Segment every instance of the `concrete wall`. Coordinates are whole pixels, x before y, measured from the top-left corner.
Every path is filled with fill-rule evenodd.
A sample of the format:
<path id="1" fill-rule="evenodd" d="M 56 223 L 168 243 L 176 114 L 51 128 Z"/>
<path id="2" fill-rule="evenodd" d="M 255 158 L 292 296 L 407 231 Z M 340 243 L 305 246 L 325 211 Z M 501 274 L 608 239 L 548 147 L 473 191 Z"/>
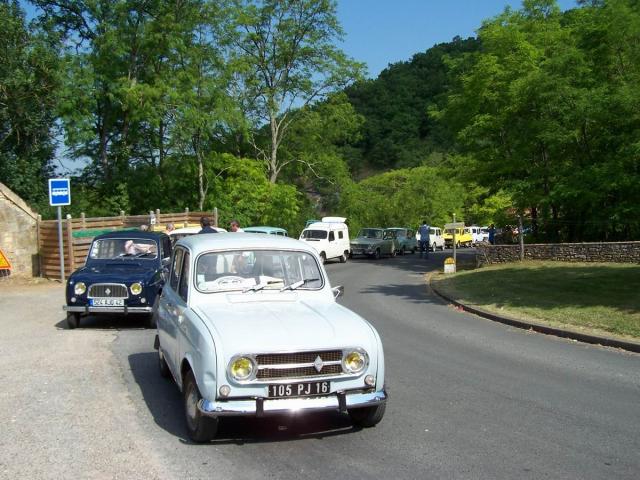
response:
<path id="1" fill-rule="evenodd" d="M 0 182 L 0 248 L 11 263 L 11 276 L 30 277 L 38 275 L 37 214 L 30 209 L 27 204 L 7 187 Z"/>
<path id="2" fill-rule="evenodd" d="M 525 260 L 553 260 L 571 262 L 607 262 L 630 263 L 640 263 L 640 241 L 632 242 L 569 243 L 559 244 L 524 244 Z M 478 265 L 513 262 L 520 260 L 520 245 L 498 245 L 476 244 L 477 252 L 476 260 Z"/>

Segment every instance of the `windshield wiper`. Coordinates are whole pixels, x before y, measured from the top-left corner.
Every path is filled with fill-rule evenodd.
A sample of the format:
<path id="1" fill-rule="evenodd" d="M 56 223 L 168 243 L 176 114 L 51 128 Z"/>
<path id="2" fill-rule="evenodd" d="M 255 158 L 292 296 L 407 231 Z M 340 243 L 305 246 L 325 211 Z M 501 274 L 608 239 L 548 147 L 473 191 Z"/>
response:
<path id="1" fill-rule="evenodd" d="M 307 279 L 301 280 L 285 286 L 281 289 L 280 288 L 280 292 L 282 292 L 286 290 L 295 290 L 309 282 L 321 280 L 318 278 L 311 278 Z"/>
<path id="2" fill-rule="evenodd" d="M 271 280 L 266 282 L 254 285 L 250 287 L 243 289 L 243 293 L 246 293 L 250 291 L 258 291 L 263 289 L 269 285 L 278 283 L 282 283 L 282 280 Z"/>
<path id="3" fill-rule="evenodd" d="M 136 255 L 134 256 L 137 258 L 139 258 L 148 255 L 154 255 L 155 257 L 155 253 L 151 252 L 143 252 Z"/>

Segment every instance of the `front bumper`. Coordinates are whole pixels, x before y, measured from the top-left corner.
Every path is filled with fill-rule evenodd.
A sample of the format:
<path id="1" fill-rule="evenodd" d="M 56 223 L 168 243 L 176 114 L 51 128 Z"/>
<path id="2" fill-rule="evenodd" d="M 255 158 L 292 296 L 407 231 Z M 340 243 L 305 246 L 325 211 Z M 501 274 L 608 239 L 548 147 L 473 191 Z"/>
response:
<path id="1" fill-rule="evenodd" d="M 135 314 L 148 314 L 152 313 L 153 309 L 151 306 L 137 307 L 120 306 L 116 307 L 108 307 L 80 306 L 63 305 L 63 309 L 68 312 L 76 312 L 89 314 L 90 313 L 112 313 Z"/>
<path id="2" fill-rule="evenodd" d="M 279 414 L 328 410 L 346 413 L 348 409 L 368 407 L 385 403 L 388 397 L 385 389 L 373 392 L 338 392 L 322 397 L 266 399 L 262 398 L 230 400 L 222 401 L 210 401 L 202 398 L 198 404 L 198 408 L 202 414 L 209 416 L 262 416 L 272 414 Z"/>

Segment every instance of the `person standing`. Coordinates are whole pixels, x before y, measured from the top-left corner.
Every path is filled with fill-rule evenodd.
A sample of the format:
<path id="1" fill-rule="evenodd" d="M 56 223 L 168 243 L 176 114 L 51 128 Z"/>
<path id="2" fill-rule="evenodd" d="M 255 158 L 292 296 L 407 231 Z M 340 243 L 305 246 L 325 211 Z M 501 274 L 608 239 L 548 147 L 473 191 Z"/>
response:
<path id="1" fill-rule="evenodd" d="M 495 224 L 491 224 L 488 231 L 488 240 L 491 245 L 495 245 L 495 241 L 496 229 L 494 225 Z"/>
<path id="2" fill-rule="evenodd" d="M 430 228 L 427 224 L 426 220 L 423 220 L 422 224 L 419 228 L 420 240 L 420 253 L 424 252 L 427 257 L 428 255 L 430 241 L 429 243 Z"/>
<path id="3" fill-rule="evenodd" d="M 173 223 L 168 223 L 165 228 L 165 233 L 169 234 L 171 232 L 176 229 Z"/>
<path id="4" fill-rule="evenodd" d="M 233 219 L 230 223 L 230 228 L 231 232 L 243 232 L 245 231 L 241 228 L 240 227 L 239 221 L 237 219 Z"/>
<path id="5" fill-rule="evenodd" d="M 209 218 L 204 216 L 200 218 L 200 222 L 202 229 L 198 232 L 199 234 L 210 233 L 218 233 L 216 230 L 211 227 L 211 222 Z"/>

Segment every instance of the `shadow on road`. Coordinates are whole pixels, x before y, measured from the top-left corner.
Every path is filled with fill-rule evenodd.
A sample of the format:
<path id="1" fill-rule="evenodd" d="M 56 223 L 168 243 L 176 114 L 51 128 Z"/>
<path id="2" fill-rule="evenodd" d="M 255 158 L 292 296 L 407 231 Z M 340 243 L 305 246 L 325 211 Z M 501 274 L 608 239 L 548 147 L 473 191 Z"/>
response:
<path id="1" fill-rule="evenodd" d="M 146 329 L 146 320 L 144 315 L 89 315 L 81 317 L 79 329 L 106 330 Z M 58 329 L 69 330 L 65 317 L 54 325 Z"/>
<path id="2" fill-rule="evenodd" d="M 320 439 L 352 432 L 359 430 L 353 427 L 348 416 L 333 412 L 324 412 L 311 415 L 298 414 L 271 416 L 265 418 L 245 417 L 229 417 L 221 419 L 217 436 L 212 444 L 235 444 L 239 445 L 251 443 L 294 441 L 309 438 Z M 158 354 L 154 352 L 135 353 L 128 356 L 129 365 L 135 381 L 141 390 L 142 396 L 156 424 L 163 429 L 184 443 L 190 443 L 184 423 L 184 413 L 181 393 L 172 380 L 162 378 L 158 371 Z"/>

